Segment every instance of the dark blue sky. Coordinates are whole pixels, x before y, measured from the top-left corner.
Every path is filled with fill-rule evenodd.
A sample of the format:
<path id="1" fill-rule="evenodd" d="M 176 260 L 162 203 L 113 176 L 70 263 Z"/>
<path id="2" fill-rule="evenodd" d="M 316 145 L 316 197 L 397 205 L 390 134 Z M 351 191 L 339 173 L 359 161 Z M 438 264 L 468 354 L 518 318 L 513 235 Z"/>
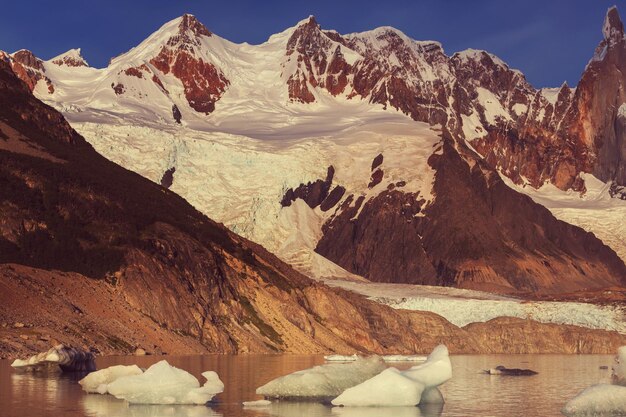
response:
<path id="1" fill-rule="evenodd" d="M 92 66 L 101 67 L 107 65 L 109 59 L 136 45 L 165 22 L 187 12 L 194 14 L 214 33 L 235 42 L 261 43 L 274 33 L 279 32 L 311 14 L 315 15 L 323 28 L 346 33 L 366 30 L 381 26 L 394 26 L 414 39 L 440 41 L 448 54 L 467 48 L 485 49 L 499 56 L 512 67 L 522 70 L 532 84 L 538 87 L 559 85 L 565 80 L 575 85 L 601 37 L 601 28 L 607 8 L 617 3 L 623 16 L 626 12 L 626 2 L 615 0 L 530 0 L 510 2 L 503 0 L 422 0 L 390 1 L 363 0 L 359 1 L 325 0 L 307 1 L 219 0 L 59 0 L 4 1 L 0 18 L 0 49 L 11 52 L 23 48 L 30 49 L 38 56 L 47 59 L 73 47 L 81 47 L 85 57 Z"/>

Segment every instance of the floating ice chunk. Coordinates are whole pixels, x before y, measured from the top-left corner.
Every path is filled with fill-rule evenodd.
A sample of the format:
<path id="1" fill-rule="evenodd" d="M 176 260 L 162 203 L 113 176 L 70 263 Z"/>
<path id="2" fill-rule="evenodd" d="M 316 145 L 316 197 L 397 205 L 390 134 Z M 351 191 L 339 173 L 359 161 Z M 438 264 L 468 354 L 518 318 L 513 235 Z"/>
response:
<path id="1" fill-rule="evenodd" d="M 613 415 L 622 415 L 626 414 L 626 387 L 616 385 L 602 384 L 598 384 L 587 388 L 567 403 L 562 410 L 562 413 L 568 416 Z"/>
<path id="2" fill-rule="evenodd" d="M 382 357 L 385 362 L 423 362 L 427 360 L 427 356 L 413 355 L 386 355 Z"/>
<path id="3" fill-rule="evenodd" d="M 107 385 L 122 377 L 141 374 L 144 372 L 136 365 L 127 366 L 121 365 L 116 365 L 91 373 L 81 380 L 79 382 L 85 392 L 94 393 L 107 394 Z"/>
<path id="4" fill-rule="evenodd" d="M 202 387 L 194 376 L 183 370 L 170 366 L 168 362 L 164 360 L 153 365 L 142 374 L 122 377 L 107 385 L 108 392 L 117 398 L 126 400 L 130 403 L 137 404 L 204 404 L 209 401 L 217 394 L 223 392 L 224 385 L 216 373 L 212 371 L 205 372 L 201 375 L 208 380 Z"/>
<path id="5" fill-rule="evenodd" d="M 615 359 L 612 369 L 612 383 L 615 385 L 626 386 L 626 346 L 623 346 L 618 349 L 618 354 Z"/>
<path id="6" fill-rule="evenodd" d="M 406 376 L 396 368 L 388 368 L 377 375 L 358 385 L 347 389 L 340 395 L 331 402 L 334 405 L 366 407 L 371 406 L 415 406 L 420 403 L 421 395 L 425 388 L 424 385 Z"/>
<path id="7" fill-rule="evenodd" d="M 255 401 L 247 401 L 243 402 L 243 406 L 246 408 L 266 407 L 271 406 L 272 402 L 268 400 L 257 400 Z"/>
<path id="8" fill-rule="evenodd" d="M 443 345 L 438 345 L 432 352 L 424 363 L 413 367 L 408 370 L 403 372 L 405 376 L 423 384 L 427 388 L 439 386 L 448 380 L 452 377 L 452 368 L 447 347 Z"/>
<path id="9" fill-rule="evenodd" d="M 381 358 L 386 362 L 424 362 L 427 358 L 426 356 L 414 355 L 385 355 Z M 356 361 L 359 356 L 355 354 L 353 355 L 330 355 L 324 356 L 325 361 L 330 362 L 345 362 Z"/>
<path id="10" fill-rule="evenodd" d="M 300 371 L 275 379 L 260 387 L 256 390 L 257 394 L 270 398 L 293 399 L 328 399 L 336 397 L 348 388 L 355 386 L 380 373 L 386 368 L 380 356 L 373 356 L 369 358 L 359 358 L 355 361 L 350 363 L 335 363 L 327 364 Z"/>
<path id="11" fill-rule="evenodd" d="M 425 389 L 421 396 L 420 405 L 429 404 L 444 404 L 445 402 L 444 398 L 440 390 L 436 387 L 435 387 Z"/>
<path id="12" fill-rule="evenodd" d="M 328 355 L 324 356 L 325 361 L 332 362 L 348 362 L 355 361 L 358 359 L 358 355 L 354 354 L 355 355 Z"/>
<path id="13" fill-rule="evenodd" d="M 40 370 L 52 367 L 59 367 L 63 372 L 69 372 L 96 371 L 94 353 L 84 351 L 80 349 L 72 347 L 67 347 L 61 344 L 47 351 L 32 356 L 25 360 L 17 359 L 11 364 L 12 368 L 27 370 Z"/>

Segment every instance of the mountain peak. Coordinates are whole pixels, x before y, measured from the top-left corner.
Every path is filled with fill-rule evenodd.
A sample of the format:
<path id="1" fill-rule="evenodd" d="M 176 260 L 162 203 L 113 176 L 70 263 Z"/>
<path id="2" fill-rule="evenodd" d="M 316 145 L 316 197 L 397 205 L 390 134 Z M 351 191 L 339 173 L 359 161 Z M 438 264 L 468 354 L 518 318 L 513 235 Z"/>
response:
<path id="1" fill-rule="evenodd" d="M 178 27 L 180 33 L 184 33 L 189 30 L 196 36 L 205 36 L 209 37 L 213 34 L 207 29 L 205 25 L 200 22 L 194 15 L 189 14 L 185 14 L 179 18 L 179 23 Z"/>
<path id="2" fill-rule="evenodd" d="M 314 15 L 309 15 L 308 17 L 298 22 L 299 23 L 295 26 L 299 28 L 301 27 L 305 27 L 314 29 L 316 28 L 320 28 L 320 26 L 317 21 Z"/>
<path id="3" fill-rule="evenodd" d="M 86 60 L 82 57 L 80 48 L 74 48 L 76 49 L 71 49 L 66 52 L 55 57 L 50 60 L 53 64 L 61 66 L 65 65 L 69 67 L 87 67 L 89 66 Z"/>
<path id="4" fill-rule="evenodd" d="M 605 39 L 610 39 L 624 36 L 624 27 L 618 11 L 616 6 L 612 6 L 612 7 L 608 9 L 604 22 L 603 29 L 603 34 Z"/>

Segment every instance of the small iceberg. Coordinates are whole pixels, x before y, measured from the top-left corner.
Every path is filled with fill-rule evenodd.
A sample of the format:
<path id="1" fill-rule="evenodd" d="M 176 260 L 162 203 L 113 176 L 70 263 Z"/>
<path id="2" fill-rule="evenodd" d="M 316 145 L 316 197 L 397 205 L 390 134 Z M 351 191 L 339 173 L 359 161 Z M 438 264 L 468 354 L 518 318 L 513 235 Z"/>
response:
<path id="1" fill-rule="evenodd" d="M 580 393 L 566 404 L 561 412 L 567 416 L 583 416 L 606 415 L 626 415 L 626 387 L 608 384 L 600 384 L 589 387 Z"/>
<path id="2" fill-rule="evenodd" d="M 626 346 L 623 346 L 618 349 L 618 354 L 612 367 L 612 384 L 626 387 Z"/>
<path id="3" fill-rule="evenodd" d="M 90 372 L 96 370 L 94 354 L 78 348 L 68 347 L 60 344 L 47 351 L 32 356 L 27 359 L 16 359 L 11 365 L 14 369 L 35 371 L 59 369 L 64 372 Z"/>
<path id="4" fill-rule="evenodd" d="M 277 378 L 258 388 L 256 393 L 270 399 L 313 400 L 329 400 L 337 396 L 347 389 L 363 382 L 382 372 L 387 367 L 379 356 L 373 356 L 369 358 L 359 358 L 353 362 L 347 363 L 333 363 L 317 366 Z"/>
<path id="5" fill-rule="evenodd" d="M 452 378 L 452 366 L 449 357 L 449 353 L 447 347 L 444 345 L 438 345 L 432 352 L 424 363 L 413 367 L 403 372 L 404 375 L 414 380 L 422 383 L 427 388 L 437 387 Z"/>
<path id="6" fill-rule="evenodd" d="M 224 390 L 224 384 L 215 372 L 208 371 L 201 374 L 208 381 L 201 387 L 198 380 L 191 374 L 181 369 L 171 366 L 165 359 L 149 367 L 143 374 L 121 377 L 106 385 L 106 391 L 117 398 L 125 400 L 132 404 L 205 404 Z"/>
<path id="7" fill-rule="evenodd" d="M 382 359 L 386 362 L 423 362 L 427 360 L 427 356 L 415 355 L 384 355 Z"/>
<path id="8" fill-rule="evenodd" d="M 121 365 L 116 365 L 89 374 L 78 382 L 87 393 L 92 393 L 107 394 L 107 385 L 122 377 L 140 375 L 144 372 L 136 365 L 127 366 Z"/>
<path id="9" fill-rule="evenodd" d="M 388 368 L 377 375 L 358 385 L 347 389 L 330 403 L 334 405 L 367 407 L 372 406 L 382 407 L 389 406 L 413 406 L 418 405 L 425 387 L 424 385 L 409 378 L 396 368 Z"/>
<path id="10" fill-rule="evenodd" d="M 341 355 L 336 354 L 332 355 L 328 355 L 324 356 L 325 361 L 330 362 L 349 362 L 356 361 L 359 357 L 359 356 L 355 354 L 351 355 Z"/>
<path id="11" fill-rule="evenodd" d="M 426 356 L 416 355 L 384 355 L 382 357 L 383 361 L 388 362 L 424 362 L 427 358 Z M 355 361 L 360 357 L 356 354 L 350 355 L 336 355 L 328 355 L 324 356 L 325 361 L 330 362 L 350 362 Z"/>
<path id="12" fill-rule="evenodd" d="M 622 346 L 619 350 L 612 369 L 612 384 L 599 384 L 591 386 L 566 403 L 561 412 L 567 416 L 618 415 L 626 415 L 626 346 Z"/>
<path id="13" fill-rule="evenodd" d="M 255 401 L 245 401 L 242 403 L 244 408 L 252 408 L 267 407 L 272 405 L 272 402 L 268 400 L 257 400 Z"/>
<path id="14" fill-rule="evenodd" d="M 360 384 L 347 389 L 340 395 L 331 401 L 332 405 L 340 406 L 363 407 L 415 406 L 421 404 L 443 404 L 444 399 L 437 387 L 452 378 L 452 368 L 447 348 L 443 345 L 438 345 L 428 357 L 425 363 L 411 368 L 405 371 L 400 371 L 395 368 L 389 368 Z"/>

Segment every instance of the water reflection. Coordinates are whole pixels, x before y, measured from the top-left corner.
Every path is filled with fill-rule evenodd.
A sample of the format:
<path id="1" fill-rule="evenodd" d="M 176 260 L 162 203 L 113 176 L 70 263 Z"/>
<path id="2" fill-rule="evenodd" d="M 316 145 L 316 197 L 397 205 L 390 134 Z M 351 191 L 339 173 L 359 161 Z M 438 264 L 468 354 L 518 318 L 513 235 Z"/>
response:
<path id="1" fill-rule="evenodd" d="M 91 394 L 83 396 L 81 403 L 83 407 L 86 415 L 96 417 L 222 417 L 222 414 L 215 411 L 211 408 L 206 406 L 190 405 L 150 405 L 136 404 L 130 405 L 124 401 L 116 399 L 109 395 L 104 395 Z"/>
<path id="2" fill-rule="evenodd" d="M 319 403 L 309 402 L 275 402 L 270 405 L 262 407 L 246 409 L 247 415 L 260 417 L 264 416 L 283 417 L 300 417 L 304 416 L 311 417 L 441 417 L 443 409 L 443 404 L 432 404 L 419 407 L 333 407 Z"/>
<path id="3" fill-rule="evenodd" d="M 518 417 L 538 416 L 545 417 L 562 417 L 560 410 L 568 400 L 590 385 L 610 382 L 610 371 L 598 367 L 612 363 L 613 355 L 484 355 L 452 356 L 453 378 L 441 387 L 446 401 L 443 410 L 412 407 L 387 409 L 383 408 L 334 408 L 328 405 L 311 403 L 276 403 L 266 407 L 243 408 L 242 402 L 258 399 L 255 389 L 276 377 L 323 363 L 323 357 L 312 355 L 212 355 L 202 356 L 166 357 L 171 364 L 186 370 L 199 377 L 201 372 L 211 369 L 217 371 L 226 385 L 226 391 L 217 397 L 218 402 L 210 407 L 194 406 L 131 406 L 110 396 L 86 395 L 77 383 L 78 376 L 44 375 L 33 373 L 16 373 L 11 369 L 9 361 L 0 360 L 0 417 L 31 417 L 35 416 L 58 417 L 218 417 L 297 417 L 335 417 L 340 416 L 371 417 L 474 417 L 495 416 Z M 120 364 L 137 364 L 145 368 L 163 358 L 154 356 L 140 357 L 104 357 L 97 360 L 99 368 Z M 513 368 L 532 368 L 540 373 L 532 377 L 507 377 L 486 375 L 479 372 L 500 364 Z"/>

